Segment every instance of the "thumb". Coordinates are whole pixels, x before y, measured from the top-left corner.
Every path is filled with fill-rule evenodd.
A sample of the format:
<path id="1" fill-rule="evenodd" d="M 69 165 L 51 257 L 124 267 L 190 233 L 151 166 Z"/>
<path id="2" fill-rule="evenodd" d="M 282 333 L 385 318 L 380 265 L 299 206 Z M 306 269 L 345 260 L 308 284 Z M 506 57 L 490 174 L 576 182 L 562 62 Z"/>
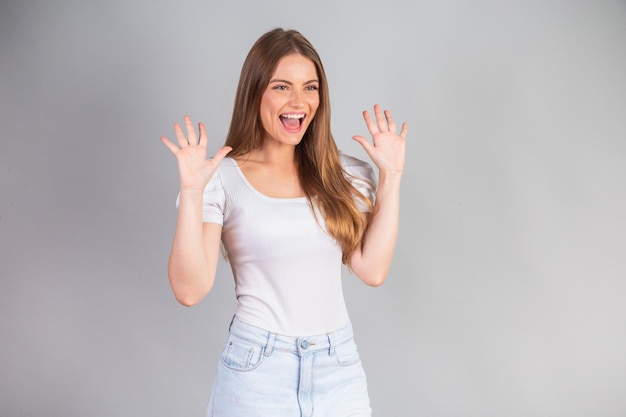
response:
<path id="1" fill-rule="evenodd" d="M 223 146 L 225 147 L 220 148 L 215 154 L 213 158 L 219 161 L 225 157 L 226 155 L 232 151 L 232 147 L 228 146 Z"/>
<path id="2" fill-rule="evenodd" d="M 352 139 L 358 142 L 364 149 L 368 154 L 368 156 L 372 152 L 374 147 L 373 146 L 365 137 L 358 135 L 356 135 L 352 137 Z"/>

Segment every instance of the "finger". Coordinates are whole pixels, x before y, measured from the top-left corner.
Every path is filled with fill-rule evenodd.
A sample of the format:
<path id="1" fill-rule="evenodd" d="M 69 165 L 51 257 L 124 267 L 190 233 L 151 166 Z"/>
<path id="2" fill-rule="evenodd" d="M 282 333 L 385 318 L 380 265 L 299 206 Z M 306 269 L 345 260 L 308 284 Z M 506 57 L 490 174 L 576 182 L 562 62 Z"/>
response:
<path id="1" fill-rule="evenodd" d="M 199 123 L 199 131 L 200 133 L 199 142 L 198 142 L 200 146 L 207 146 L 208 139 L 206 131 L 206 127 L 205 127 L 204 123 Z"/>
<path id="2" fill-rule="evenodd" d="M 164 136 L 160 138 L 160 139 L 165 146 L 169 149 L 172 154 L 176 155 L 180 149 L 179 147 L 178 147 L 170 141 L 165 137 Z"/>
<path id="3" fill-rule="evenodd" d="M 388 110 L 385 110 L 384 113 L 387 123 L 389 130 L 395 133 L 396 131 L 396 126 L 391 114 L 392 113 Z"/>
<path id="4" fill-rule="evenodd" d="M 400 135 L 402 138 L 406 138 L 406 135 L 408 131 L 408 124 L 405 122 L 403 122 L 401 130 Z"/>
<path id="5" fill-rule="evenodd" d="M 232 147 L 228 146 L 223 146 L 225 147 L 220 148 L 215 154 L 213 158 L 214 159 L 219 162 L 220 161 L 230 152 L 232 151 Z"/>
<path id="6" fill-rule="evenodd" d="M 378 130 L 382 132 L 389 130 L 387 122 L 384 117 L 383 113 L 380 107 L 377 103 L 375 106 L 374 104 L 374 111 L 378 127 Z"/>
<path id="7" fill-rule="evenodd" d="M 362 136 L 357 135 L 352 137 L 352 138 L 360 144 L 368 154 L 368 156 L 372 152 L 374 147 L 367 139 Z"/>
<path id="8" fill-rule="evenodd" d="M 186 126 L 188 143 L 191 145 L 195 145 L 198 144 L 198 140 L 196 134 L 193 124 L 189 116 L 184 116 L 184 119 Z"/>
<path id="9" fill-rule="evenodd" d="M 188 146 L 189 146 L 189 142 L 186 137 L 183 133 L 180 124 L 176 123 L 174 125 L 174 130 L 178 143 L 181 148 Z"/>
<path id="10" fill-rule="evenodd" d="M 367 127 L 369 131 L 372 135 L 373 135 L 380 132 L 376 124 L 371 117 L 368 111 L 363 111 L 363 117 L 365 121 Z"/>

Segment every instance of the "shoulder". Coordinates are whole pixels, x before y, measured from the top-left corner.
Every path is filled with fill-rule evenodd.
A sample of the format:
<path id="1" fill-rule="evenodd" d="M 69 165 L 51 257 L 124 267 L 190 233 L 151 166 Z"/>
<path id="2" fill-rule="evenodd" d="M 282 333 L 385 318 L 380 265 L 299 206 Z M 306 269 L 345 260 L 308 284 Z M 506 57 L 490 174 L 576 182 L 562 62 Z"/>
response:
<path id="1" fill-rule="evenodd" d="M 238 165 L 236 161 L 229 157 L 223 158 L 214 174 L 212 180 L 216 179 L 220 181 L 227 179 L 232 176 L 236 174 Z"/>
<path id="2" fill-rule="evenodd" d="M 373 204 L 376 192 L 376 176 L 373 168 L 371 164 L 367 162 L 351 156 L 340 153 L 340 160 L 344 170 L 347 179 L 350 183 L 360 194 L 368 199 Z M 368 212 L 371 210 L 371 206 L 367 204 L 360 199 L 356 199 L 357 208 L 362 212 Z"/>
<path id="3" fill-rule="evenodd" d="M 357 158 L 343 153 L 344 152 L 339 152 L 339 155 L 341 163 L 344 168 L 355 167 L 370 167 L 371 169 L 371 164 L 365 161 L 361 160 Z"/>
<path id="4" fill-rule="evenodd" d="M 225 171 L 231 171 L 238 166 L 237 161 L 230 157 L 227 156 L 223 158 L 218 167 L 218 171 L 224 172 Z"/>
<path id="5" fill-rule="evenodd" d="M 344 170 L 349 176 L 358 178 L 372 183 L 373 184 L 375 180 L 375 175 L 374 170 L 371 163 L 364 161 L 352 156 L 340 152 L 340 161 Z"/>
<path id="6" fill-rule="evenodd" d="M 229 158 L 224 158 L 220 163 L 217 169 L 207 184 L 204 190 L 205 196 L 209 193 L 223 190 L 225 181 L 228 182 L 228 178 L 232 176 L 234 171 L 233 167 L 235 167 L 235 161 Z"/>

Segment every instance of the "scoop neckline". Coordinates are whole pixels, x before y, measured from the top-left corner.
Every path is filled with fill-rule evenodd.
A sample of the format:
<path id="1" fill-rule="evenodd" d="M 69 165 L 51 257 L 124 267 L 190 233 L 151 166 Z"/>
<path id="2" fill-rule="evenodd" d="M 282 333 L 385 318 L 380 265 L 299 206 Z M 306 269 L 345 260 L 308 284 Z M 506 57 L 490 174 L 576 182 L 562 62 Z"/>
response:
<path id="1" fill-rule="evenodd" d="M 255 194 L 265 199 L 275 201 L 296 202 L 307 201 L 307 196 L 297 197 L 273 197 L 265 194 L 256 189 L 249 181 L 239 166 L 238 161 L 231 157 L 226 157 L 226 159 L 230 161 L 232 166 L 236 169 L 236 171 L 246 186 L 250 190 Z"/>

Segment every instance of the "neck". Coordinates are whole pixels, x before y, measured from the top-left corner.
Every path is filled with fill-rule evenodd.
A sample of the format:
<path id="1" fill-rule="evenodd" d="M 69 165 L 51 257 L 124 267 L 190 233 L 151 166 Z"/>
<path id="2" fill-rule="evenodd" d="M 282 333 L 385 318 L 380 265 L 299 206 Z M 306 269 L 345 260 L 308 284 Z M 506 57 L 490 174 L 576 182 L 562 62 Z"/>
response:
<path id="1" fill-rule="evenodd" d="M 281 145 L 277 146 L 264 143 L 261 147 L 254 150 L 249 153 L 249 158 L 257 161 L 274 165 L 281 165 L 283 166 L 295 164 L 296 160 L 295 155 L 295 146 L 285 145 Z"/>

